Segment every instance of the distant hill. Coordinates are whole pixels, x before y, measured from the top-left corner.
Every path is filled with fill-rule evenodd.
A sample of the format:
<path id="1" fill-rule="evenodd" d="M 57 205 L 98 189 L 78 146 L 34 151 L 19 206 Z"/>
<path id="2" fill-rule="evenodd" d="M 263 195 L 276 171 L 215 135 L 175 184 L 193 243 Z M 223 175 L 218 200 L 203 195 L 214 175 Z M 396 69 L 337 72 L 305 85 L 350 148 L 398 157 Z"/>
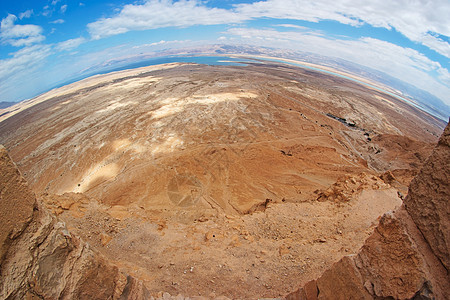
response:
<path id="1" fill-rule="evenodd" d="M 148 52 L 119 58 L 106 61 L 100 64 L 92 66 L 84 70 L 76 77 L 64 82 L 57 84 L 53 88 L 60 87 L 73 82 L 98 74 L 102 74 L 127 68 L 137 68 L 136 63 L 141 63 L 145 61 L 154 61 L 160 58 L 174 56 L 190 56 L 216 54 L 258 55 L 289 59 L 320 65 L 340 70 L 375 81 L 381 84 L 396 90 L 398 94 L 411 100 L 417 104 L 424 110 L 445 122 L 448 121 L 450 114 L 450 106 L 446 105 L 442 100 L 430 93 L 380 71 L 376 70 L 345 60 L 316 54 L 307 52 L 248 45 L 213 44 L 195 47 L 163 49 L 155 52 Z M 0 109 L 8 107 L 14 104 L 14 102 L 0 102 Z"/>
<path id="2" fill-rule="evenodd" d="M 3 109 L 11 106 L 17 103 L 15 102 L 0 102 L 0 109 Z"/>
<path id="3" fill-rule="evenodd" d="M 356 75 L 381 83 L 399 91 L 405 96 L 414 100 L 426 111 L 447 122 L 450 115 L 450 107 L 437 97 L 408 83 L 377 70 L 348 61 L 342 59 L 329 57 L 306 52 L 288 50 L 276 49 L 266 47 L 248 46 L 224 45 L 217 45 L 215 52 L 220 54 L 229 53 L 256 55 L 264 55 L 298 60 L 331 67 L 340 70 L 344 70 Z"/>

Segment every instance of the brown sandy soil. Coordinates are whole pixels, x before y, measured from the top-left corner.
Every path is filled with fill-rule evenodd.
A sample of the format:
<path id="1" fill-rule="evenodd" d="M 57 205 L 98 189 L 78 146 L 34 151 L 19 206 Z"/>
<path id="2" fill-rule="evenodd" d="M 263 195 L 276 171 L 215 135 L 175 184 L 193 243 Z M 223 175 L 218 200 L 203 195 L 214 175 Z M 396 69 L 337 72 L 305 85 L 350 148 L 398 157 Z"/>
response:
<path id="1" fill-rule="evenodd" d="M 27 103 L 27 109 L 4 115 L 0 125 L 0 143 L 4 144 L 35 192 L 82 237 L 129 273 L 144 281 L 151 292 L 165 291 L 175 294 L 212 296 L 223 295 L 234 298 L 278 297 L 317 276 L 345 254 L 356 253 L 381 215 L 399 205 L 398 190 L 402 192 L 431 150 L 445 124 L 395 98 L 340 78 L 279 64 L 256 64 L 243 67 L 172 64 L 164 66 L 143 68 L 99 76 L 51 92 Z M 377 177 L 389 170 L 393 178 L 383 177 L 389 185 Z"/>
<path id="2" fill-rule="evenodd" d="M 268 203 L 266 210 L 240 217 L 218 214 L 214 210 L 205 211 L 178 209 L 170 211 L 158 210 L 147 210 L 134 206 L 107 206 L 78 195 L 55 196 L 47 195 L 42 198 L 67 223 L 70 231 L 78 234 L 134 277 L 141 279 L 152 294 L 156 296 L 160 291 L 191 296 L 200 295 L 206 296 L 223 295 L 233 299 L 255 299 L 259 297 L 276 297 L 285 295 L 312 278 L 316 278 L 332 264 L 345 255 L 354 253 L 361 247 L 382 214 L 387 210 L 393 210 L 401 205 L 396 190 L 385 185 L 379 178 L 362 177 L 367 183 L 357 195 L 347 202 Z M 359 188 L 360 177 L 352 177 Z M 76 199 L 71 204 L 69 199 Z"/>

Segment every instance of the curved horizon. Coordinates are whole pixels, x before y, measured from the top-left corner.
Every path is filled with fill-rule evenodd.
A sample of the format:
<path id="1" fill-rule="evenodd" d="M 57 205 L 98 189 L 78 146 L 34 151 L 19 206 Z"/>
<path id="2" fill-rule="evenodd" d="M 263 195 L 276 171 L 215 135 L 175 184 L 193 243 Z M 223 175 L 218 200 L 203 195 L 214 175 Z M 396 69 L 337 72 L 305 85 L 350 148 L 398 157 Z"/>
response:
<path id="1" fill-rule="evenodd" d="M 216 53 L 213 48 L 218 45 L 244 49 L 241 54 L 259 54 L 282 58 L 290 58 L 331 67 L 343 71 L 356 68 L 362 77 L 379 82 L 419 102 L 433 106 L 435 110 L 448 114 L 450 102 L 450 20 L 450 2 L 443 0 L 430 2 L 412 3 L 406 0 L 388 4 L 382 1 L 332 1 L 322 0 L 312 3 L 308 1 L 280 0 L 252 1 L 146 0 L 139 2 L 98 0 L 89 2 L 64 0 L 40 1 L 21 0 L 2 3 L 0 38 L 0 103 L 16 102 L 31 98 L 62 84 L 116 67 L 126 60 L 148 59 L 173 54 L 188 54 L 193 48 L 197 51 L 213 49 L 210 54 Z M 223 53 L 237 54 L 232 51 Z"/>

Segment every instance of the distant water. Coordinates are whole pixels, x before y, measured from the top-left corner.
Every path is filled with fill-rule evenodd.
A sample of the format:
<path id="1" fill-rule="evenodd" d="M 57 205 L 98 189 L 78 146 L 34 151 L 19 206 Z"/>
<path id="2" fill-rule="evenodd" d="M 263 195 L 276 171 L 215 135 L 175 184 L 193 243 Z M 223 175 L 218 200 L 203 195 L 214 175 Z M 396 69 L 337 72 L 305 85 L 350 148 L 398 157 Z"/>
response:
<path id="1" fill-rule="evenodd" d="M 317 71 L 335 76 L 353 81 L 358 83 L 372 88 L 394 97 L 404 101 L 411 105 L 420 109 L 424 110 L 433 115 L 433 113 L 425 108 L 416 103 L 402 97 L 398 95 L 394 94 L 379 87 L 371 84 L 345 75 L 330 71 L 303 64 L 301 62 L 297 63 L 289 61 L 286 61 L 278 59 L 264 58 L 264 60 L 278 62 L 287 64 L 301 67 L 302 68 Z"/>
<path id="2" fill-rule="evenodd" d="M 106 74 L 112 72 L 125 70 L 156 65 L 171 63 L 193 63 L 211 65 L 218 65 L 241 66 L 246 66 L 246 62 L 258 63 L 258 61 L 250 59 L 230 57 L 224 56 L 178 56 L 168 56 L 155 58 L 144 60 L 138 62 L 128 63 L 107 67 L 97 70 L 93 72 L 89 72 L 64 82 L 57 85 L 52 88 L 58 88 L 81 80 L 95 75 Z"/>
<path id="3" fill-rule="evenodd" d="M 257 61 L 248 59 L 222 56 L 166 56 L 168 57 L 163 57 L 151 59 L 129 64 L 122 66 L 109 69 L 101 73 L 106 73 L 114 71 L 119 71 L 123 70 L 149 66 L 162 64 L 173 63 L 193 63 L 211 65 L 217 65 L 246 66 L 245 62 L 251 62 L 255 63 Z"/>
<path id="4" fill-rule="evenodd" d="M 154 58 L 131 63 L 126 63 L 119 66 L 113 66 L 104 68 L 98 71 L 92 72 L 73 79 L 68 82 L 67 81 L 55 87 L 60 87 L 83 79 L 95 75 L 103 74 L 118 71 L 162 64 L 173 63 L 193 63 L 209 65 L 247 66 L 247 63 L 262 63 L 270 61 L 291 65 L 324 73 L 350 80 L 375 89 L 404 101 L 411 105 L 427 112 L 437 117 L 437 115 L 425 107 L 409 100 L 366 82 L 341 74 L 303 64 L 274 58 L 261 58 L 257 57 L 253 58 L 240 58 L 224 56 L 176 56 L 170 56 Z"/>

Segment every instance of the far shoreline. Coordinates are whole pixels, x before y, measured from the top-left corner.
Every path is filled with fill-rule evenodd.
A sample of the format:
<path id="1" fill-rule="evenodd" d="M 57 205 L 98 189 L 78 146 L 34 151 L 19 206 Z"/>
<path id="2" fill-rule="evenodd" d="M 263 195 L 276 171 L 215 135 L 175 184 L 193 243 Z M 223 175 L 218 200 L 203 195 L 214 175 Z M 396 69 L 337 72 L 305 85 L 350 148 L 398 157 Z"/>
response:
<path id="1" fill-rule="evenodd" d="M 253 60 L 260 63 L 271 62 L 285 64 L 300 68 L 309 69 L 317 72 L 321 72 L 333 76 L 337 76 L 346 79 L 370 89 L 377 91 L 396 98 L 401 101 L 427 114 L 438 122 L 443 124 L 448 121 L 436 115 L 412 99 L 408 100 L 398 94 L 393 88 L 357 75 L 330 67 L 292 59 L 274 57 L 262 55 L 232 54 L 201 53 L 189 55 L 187 54 L 156 57 L 152 59 L 156 60 L 164 58 L 170 58 L 170 59 L 194 57 L 199 58 L 214 57 Z M 86 88 L 93 85 L 97 82 L 105 80 L 109 77 L 112 79 L 148 71 L 168 68 L 186 64 L 203 64 L 196 62 L 173 62 L 154 64 L 132 68 L 126 68 L 130 66 L 137 63 L 136 62 L 120 67 L 112 71 L 104 73 L 100 72 L 62 86 L 55 87 L 32 98 L 26 99 L 6 108 L 0 110 L 0 123 L 18 113 L 53 97 L 68 93 L 74 88 L 79 89 L 79 84 L 86 84 Z M 241 63 L 244 67 L 246 62 L 217 60 L 218 63 L 228 63 L 232 65 L 236 63 Z"/>

